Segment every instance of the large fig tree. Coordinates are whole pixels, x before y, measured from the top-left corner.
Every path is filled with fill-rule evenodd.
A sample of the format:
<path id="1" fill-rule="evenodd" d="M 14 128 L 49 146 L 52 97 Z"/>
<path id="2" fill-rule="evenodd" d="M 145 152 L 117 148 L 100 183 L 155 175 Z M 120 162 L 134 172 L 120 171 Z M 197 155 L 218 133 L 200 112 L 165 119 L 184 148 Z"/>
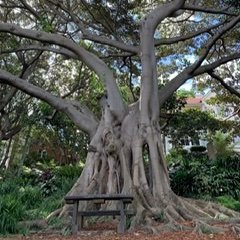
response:
<path id="1" fill-rule="evenodd" d="M 58 111 L 64 112 L 80 129 L 89 135 L 90 139 L 85 167 L 81 175 L 71 190 L 69 194 L 89 193 L 130 193 L 134 195 L 136 214 L 133 225 L 145 220 L 147 227 L 153 229 L 152 220 L 163 213 L 165 220 L 171 228 L 183 227 L 176 221 L 196 220 L 196 228 L 207 225 L 200 220 L 207 218 L 216 218 L 220 212 L 225 216 L 237 216 L 233 212 L 213 204 L 181 198 L 175 195 L 170 186 L 167 166 L 164 154 L 160 123 L 161 109 L 169 97 L 189 79 L 193 79 L 204 74 L 219 74 L 218 68 L 232 61 L 236 64 L 240 56 L 239 43 L 239 21 L 238 6 L 233 6 L 234 2 L 214 1 L 171 0 L 150 1 L 126 0 L 110 1 L 64 0 L 60 1 L 50 0 L 27 1 L 23 0 L 0 0 L 0 36 L 2 40 L 0 80 L 1 84 L 10 86 L 9 91 L 17 91 L 12 89 L 18 89 L 35 98 L 45 101 Z M 63 79 L 64 72 L 52 71 L 50 66 L 56 61 L 64 67 L 65 64 L 73 64 L 72 72 L 67 71 L 65 78 L 71 79 L 76 72 L 76 66 L 83 67 L 90 78 L 85 81 L 98 81 L 105 90 L 99 100 L 101 116 L 93 110 L 73 94 L 62 95 L 67 88 L 63 81 L 58 87 L 58 92 L 50 82 Z M 21 76 L 20 71 L 30 65 L 34 67 L 26 74 Z M 16 64 L 16 68 L 10 66 L 15 55 L 20 59 Z M 133 96 L 126 101 L 126 87 Z M 2 92 L 3 98 L 8 92 Z M 36 56 L 36 61 L 30 62 Z M 75 81 L 82 81 L 78 77 Z"/>

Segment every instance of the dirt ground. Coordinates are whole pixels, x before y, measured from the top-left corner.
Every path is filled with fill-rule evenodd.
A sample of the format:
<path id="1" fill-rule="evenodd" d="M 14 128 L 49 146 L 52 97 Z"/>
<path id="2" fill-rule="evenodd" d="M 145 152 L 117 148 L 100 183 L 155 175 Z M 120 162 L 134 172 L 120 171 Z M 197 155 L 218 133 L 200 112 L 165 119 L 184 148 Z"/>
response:
<path id="1" fill-rule="evenodd" d="M 106 231 L 102 232 L 96 231 L 86 231 L 82 234 L 67 236 L 63 236 L 55 234 L 35 234 L 27 236 L 12 236 L 3 239 L 6 240 L 34 240 L 89 240 L 143 240 L 239 240 L 240 237 L 233 233 L 229 232 L 222 234 L 208 234 L 200 235 L 185 231 L 185 232 L 164 233 L 160 234 L 149 234 L 138 232 L 124 234 L 120 235 L 111 231 Z"/>
<path id="2" fill-rule="evenodd" d="M 92 240 L 150 240 L 240 240 L 240 234 L 235 233 L 231 230 L 231 226 L 229 226 L 229 231 L 219 234 L 202 234 L 200 235 L 189 231 L 169 232 L 157 234 L 148 234 L 140 230 L 134 232 L 122 234 L 116 234 L 116 225 L 111 224 L 107 223 L 107 224 L 102 223 L 86 228 L 80 232 L 76 235 L 72 235 L 64 236 L 59 233 L 42 233 L 32 234 L 25 236 L 16 235 L 4 238 L 0 238 L 0 240 L 32 240 Z"/>

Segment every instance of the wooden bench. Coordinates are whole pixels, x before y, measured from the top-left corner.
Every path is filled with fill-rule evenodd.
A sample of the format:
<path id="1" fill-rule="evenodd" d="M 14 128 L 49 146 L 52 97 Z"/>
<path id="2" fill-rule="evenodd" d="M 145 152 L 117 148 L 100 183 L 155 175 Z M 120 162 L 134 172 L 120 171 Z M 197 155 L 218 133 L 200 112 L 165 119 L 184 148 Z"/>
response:
<path id="1" fill-rule="evenodd" d="M 118 233 L 124 233 L 126 229 L 126 219 L 127 215 L 133 215 L 133 212 L 126 209 L 127 204 L 131 204 L 133 200 L 133 196 L 124 194 L 95 194 L 93 195 L 88 195 L 66 196 L 64 201 L 68 204 L 72 204 L 74 205 L 73 209 L 72 226 L 72 233 L 74 234 L 76 233 L 83 228 L 84 222 L 84 217 L 91 216 L 120 216 L 120 219 L 118 227 Z M 92 202 L 99 205 L 105 203 L 105 201 L 118 201 L 119 205 L 119 209 L 109 210 L 93 210 L 79 211 L 79 202 L 83 202 L 81 201 L 94 201 Z"/>

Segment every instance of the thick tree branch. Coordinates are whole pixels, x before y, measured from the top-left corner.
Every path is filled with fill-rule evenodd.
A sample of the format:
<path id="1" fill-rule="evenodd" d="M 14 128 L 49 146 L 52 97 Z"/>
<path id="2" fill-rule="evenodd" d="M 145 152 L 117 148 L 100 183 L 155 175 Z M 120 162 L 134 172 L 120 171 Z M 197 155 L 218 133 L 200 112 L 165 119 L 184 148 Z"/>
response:
<path id="1" fill-rule="evenodd" d="M 141 122 L 148 125 L 151 117 L 155 121 L 159 116 L 159 111 L 158 102 L 159 104 L 158 95 L 158 85 L 157 76 L 156 63 L 155 48 L 154 35 L 156 28 L 161 21 L 170 16 L 179 9 L 184 4 L 185 0 L 176 0 L 169 3 L 161 5 L 152 11 L 146 16 L 144 18 L 141 23 L 140 36 L 140 46 L 141 56 L 142 72 L 141 85 L 140 98 Z"/>
<path id="2" fill-rule="evenodd" d="M 69 50 L 62 47 L 53 47 L 49 46 L 33 45 L 29 45 L 27 46 L 23 46 L 16 49 L 13 49 L 0 51 L 0 54 L 4 54 L 15 53 L 25 51 L 37 50 L 42 51 L 46 51 L 56 53 L 64 56 L 68 58 L 75 59 L 79 59 L 78 55 Z"/>
<path id="3" fill-rule="evenodd" d="M 32 96 L 42 100 L 46 102 L 53 107 L 58 110 L 65 113 L 80 129 L 89 134 L 93 136 L 96 130 L 98 123 L 96 119 L 93 114 L 92 115 L 88 109 L 88 114 L 86 114 L 86 108 L 81 109 L 80 105 L 76 106 L 60 98 L 55 96 L 39 87 L 29 83 L 3 70 L 0 70 L 0 83 L 11 85 Z"/>
<path id="4" fill-rule="evenodd" d="M 215 79 L 226 89 L 232 94 L 235 95 L 240 98 L 240 92 L 239 92 L 230 86 L 226 83 L 225 83 L 223 79 L 212 71 L 208 71 L 208 73 L 211 77 Z"/>
<path id="5" fill-rule="evenodd" d="M 125 106 L 119 90 L 113 75 L 113 73 L 107 65 L 99 58 L 95 55 L 88 51 L 71 40 L 65 37 L 58 34 L 49 33 L 45 32 L 26 29 L 21 28 L 14 24 L 4 23 L 0 23 L 0 32 L 7 32 L 19 36 L 39 41 L 57 45 L 65 48 L 73 52 L 78 55 L 80 60 L 84 62 L 89 68 L 96 72 L 96 73 L 103 82 L 107 90 L 110 108 L 114 113 L 117 116 L 121 119 L 125 112 Z"/>
<path id="6" fill-rule="evenodd" d="M 134 46 L 128 45 L 120 41 L 114 40 L 101 36 L 94 35 L 88 32 L 83 34 L 83 39 L 86 39 L 94 42 L 99 43 L 110 46 L 114 47 L 120 50 L 136 54 L 138 54 L 139 48 L 136 46 Z"/>
<path id="7" fill-rule="evenodd" d="M 193 71 L 195 71 L 202 63 L 206 58 L 212 47 L 216 42 L 219 39 L 228 31 L 232 29 L 233 29 L 234 26 L 239 23 L 240 19 L 240 16 L 234 17 L 231 21 L 221 28 L 221 30 L 214 35 L 212 36 L 214 37 L 210 38 L 208 42 L 204 48 L 200 57 L 197 61 L 193 66 L 192 72 Z"/>

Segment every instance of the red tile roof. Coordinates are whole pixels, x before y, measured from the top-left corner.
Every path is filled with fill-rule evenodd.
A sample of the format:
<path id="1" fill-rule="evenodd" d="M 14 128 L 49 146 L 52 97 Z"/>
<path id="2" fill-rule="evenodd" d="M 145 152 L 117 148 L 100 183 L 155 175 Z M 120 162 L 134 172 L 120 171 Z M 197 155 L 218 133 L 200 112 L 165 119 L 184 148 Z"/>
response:
<path id="1" fill-rule="evenodd" d="M 201 97 L 190 97 L 186 99 L 187 104 L 198 104 L 202 103 L 202 99 L 204 98 Z"/>

